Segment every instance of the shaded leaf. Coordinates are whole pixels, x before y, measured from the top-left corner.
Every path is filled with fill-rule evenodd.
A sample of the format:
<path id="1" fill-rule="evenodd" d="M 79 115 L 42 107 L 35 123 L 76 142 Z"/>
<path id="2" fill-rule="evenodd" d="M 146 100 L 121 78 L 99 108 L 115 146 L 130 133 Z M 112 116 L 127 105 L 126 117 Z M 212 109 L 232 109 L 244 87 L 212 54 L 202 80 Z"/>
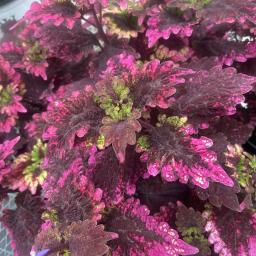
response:
<path id="1" fill-rule="evenodd" d="M 14 250 L 15 255 L 20 256 L 25 256 L 29 255 L 32 246 L 35 238 L 40 228 L 41 223 L 42 223 L 41 219 L 41 215 L 43 211 L 43 204 L 39 195 L 32 196 L 29 192 L 19 193 L 15 200 L 17 207 L 15 210 L 5 209 L 1 218 L 1 221 L 8 230 L 10 236 L 12 240 L 12 247 Z"/>
<path id="2" fill-rule="evenodd" d="M 114 150 L 121 164 L 125 161 L 125 152 L 127 145 L 134 145 L 136 142 L 136 132 L 138 132 L 141 130 L 141 126 L 138 120 L 136 119 L 139 119 L 141 115 L 139 111 L 134 111 L 126 120 L 120 121 L 116 121 L 112 119 L 109 117 L 104 117 L 102 121 L 103 126 L 100 128 L 100 132 L 105 138 L 105 146 L 110 146 L 108 145 L 112 144 Z"/>
<path id="3" fill-rule="evenodd" d="M 59 255 L 58 252 L 62 252 L 67 249 L 72 255 L 77 256 L 102 256 L 106 254 L 109 249 L 106 243 L 110 240 L 114 239 L 118 236 L 114 233 L 106 232 L 103 225 L 97 225 L 95 221 L 88 220 L 73 222 L 62 231 L 57 228 L 50 227 L 50 228 L 41 231 L 36 238 L 33 250 L 35 251 L 39 251 L 44 248 L 48 248 L 50 255 Z"/>
<path id="4" fill-rule="evenodd" d="M 197 195 L 198 195 L 201 200 L 206 200 L 208 199 L 211 204 L 219 208 L 222 206 L 224 206 L 234 211 L 240 211 L 240 206 L 238 198 L 238 195 L 240 191 L 240 189 L 239 185 L 235 182 L 235 185 L 232 187 L 228 187 L 218 183 L 210 183 L 209 187 L 206 191 L 200 188 L 196 188 Z"/>
<path id="5" fill-rule="evenodd" d="M 194 76 L 190 77 L 185 84 L 183 88 L 179 88 L 177 95 L 181 95 L 176 100 L 174 108 L 179 114 L 190 115 L 195 115 L 198 113 L 205 116 L 228 115 L 234 114 L 236 110 L 236 105 L 244 101 L 244 94 L 248 92 L 252 89 L 252 85 L 256 80 L 255 78 L 242 74 L 238 74 L 235 68 L 228 68 L 222 69 L 220 65 L 218 65 L 207 71 L 203 70 L 196 72 Z"/>
<path id="6" fill-rule="evenodd" d="M 196 211 L 192 208 L 188 208 L 184 205 L 182 203 L 178 202 L 178 207 L 176 215 L 176 220 L 175 224 L 177 225 L 179 231 L 186 242 L 198 248 L 199 249 L 199 253 L 195 255 L 200 255 L 202 256 L 207 255 L 211 255 L 210 245 L 205 237 L 204 232 L 205 234 L 204 227 L 206 223 L 206 222 L 203 218 L 201 213 L 197 211 Z"/>

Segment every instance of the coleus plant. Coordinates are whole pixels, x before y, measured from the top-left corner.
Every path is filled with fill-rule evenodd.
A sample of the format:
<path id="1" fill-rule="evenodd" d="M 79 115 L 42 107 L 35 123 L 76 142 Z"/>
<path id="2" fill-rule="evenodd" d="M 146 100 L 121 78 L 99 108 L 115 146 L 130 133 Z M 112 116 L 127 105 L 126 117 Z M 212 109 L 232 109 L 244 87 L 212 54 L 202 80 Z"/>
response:
<path id="1" fill-rule="evenodd" d="M 0 219 L 9 232 L 15 256 L 111 256 L 166 256 L 191 255 L 256 256 L 256 161 L 253 143 L 245 144 L 253 132 L 256 122 L 256 41 L 256 2 L 252 0 L 161 0 L 157 1 L 145 0 L 43 0 L 33 3 L 20 21 L 8 20 L 1 24 L 3 35 L 0 48 L 0 201 L 6 200 L 9 193 L 16 193 L 16 209 L 4 209 Z"/>

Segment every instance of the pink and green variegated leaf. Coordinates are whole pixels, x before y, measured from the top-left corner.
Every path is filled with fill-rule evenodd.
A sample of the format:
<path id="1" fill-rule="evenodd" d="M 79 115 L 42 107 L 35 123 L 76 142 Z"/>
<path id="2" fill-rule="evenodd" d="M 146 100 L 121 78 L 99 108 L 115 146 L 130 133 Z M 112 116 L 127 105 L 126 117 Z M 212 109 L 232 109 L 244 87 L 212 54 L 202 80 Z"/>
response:
<path id="1" fill-rule="evenodd" d="M 130 117 L 129 116 L 126 120 L 120 121 L 116 121 L 109 117 L 104 117 L 102 121 L 103 126 L 100 129 L 100 133 L 104 136 L 105 140 L 105 146 L 108 146 L 112 144 L 113 148 L 120 163 L 123 163 L 125 160 L 125 153 L 127 145 L 135 145 L 136 143 L 136 132 L 140 132 L 141 128 L 141 126 L 138 120 L 140 118 L 141 114 L 138 110 L 134 110 Z"/>
<path id="2" fill-rule="evenodd" d="M 47 23 L 51 23 L 58 27 L 62 24 L 66 24 L 65 25 L 67 28 L 72 29 L 74 25 L 79 19 L 81 15 L 79 11 L 74 4 L 70 1 L 52 1 L 44 0 L 40 2 L 42 3 L 35 2 L 32 4 L 30 8 L 26 13 L 24 17 L 25 20 L 31 23 L 34 23 L 39 22 L 43 24 Z"/>
<path id="3" fill-rule="evenodd" d="M 175 255 L 192 255 L 197 253 L 199 251 L 194 247 L 190 246 L 180 239 L 177 232 L 171 228 L 166 222 L 158 222 L 156 218 L 150 215 L 149 209 L 145 206 L 140 204 L 139 200 L 131 198 L 126 201 L 118 205 L 118 207 L 113 209 L 106 223 L 106 230 L 117 233 L 119 238 L 110 242 L 109 244 L 112 251 L 112 255 L 116 256 L 133 255 L 144 255 L 153 256 L 160 255 L 164 256 Z"/>
<path id="4" fill-rule="evenodd" d="M 102 256 L 109 252 L 109 248 L 106 243 L 113 239 L 117 238 L 117 234 L 110 232 L 106 232 L 103 225 L 99 225 L 95 222 L 90 220 L 86 220 L 82 221 L 78 221 L 72 223 L 63 230 L 60 231 L 58 228 L 51 227 L 45 230 L 42 230 L 38 235 L 35 241 L 32 252 L 38 252 L 44 249 L 49 249 L 49 253 L 55 253 L 52 255 L 57 255 L 62 251 L 66 250 L 75 256 Z"/>
<path id="5" fill-rule="evenodd" d="M 209 186 L 209 181 L 219 182 L 227 186 L 233 186 L 233 181 L 218 163 L 217 160 L 216 153 L 209 149 L 213 144 L 212 140 L 206 137 L 194 138 L 191 136 L 185 135 L 181 132 L 168 125 L 157 128 L 150 128 L 151 148 L 142 155 L 142 160 L 146 161 L 148 166 L 148 175 L 155 176 L 161 173 L 163 179 L 169 182 L 176 181 L 178 178 L 181 183 L 186 183 L 191 179 L 192 183 L 204 189 Z"/>
<path id="6" fill-rule="evenodd" d="M 201 212 L 197 211 L 196 211 L 191 207 L 192 208 L 187 208 L 185 205 L 180 202 L 177 203 L 176 224 L 180 232 L 186 234 L 186 230 L 191 227 L 196 227 L 200 233 L 204 233 L 204 229 L 205 223 L 206 222 L 203 218 Z"/>
<path id="7" fill-rule="evenodd" d="M 214 251 L 220 255 L 231 256 L 236 256 L 247 255 L 251 256 L 255 255 L 255 251 L 252 250 L 254 247 L 253 243 L 255 242 L 256 234 L 256 218 L 255 213 L 249 210 L 245 210 L 242 212 L 234 212 L 226 208 L 219 209 L 207 209 L 203 214 L 207 221 L 205 229 L 209 234 L 208 240 L 214 247 Z"/>
<path id="8" fill-rule="evenodd" d="M 98 131 L 100 127 L 100 121 L 103 116 L 103 112 L 94 102 L 91 96 L 92 96 L 90 92 L 82 92 L 70 98 L 55 102 L 53 108 L 48 111 L 46 119 L 48 128 L 44 131 L 43 138 L 49 140 L 49 148 L 53 147 L 62 156 L 66 151 L 71 150 L 74 145 L 76 137 L 81 138 L 87 135 L 93 137 L 98 135 Z"/>
<path id="9" fill-rule="evenodd" d="M 42 161 L 44 157 L 46 149 L 46 145 L 42 143 L 39 139 L 32 147 L 30 152 L 28 152 L 18 155 L 13 162 L 11 166 L 11 171 L 4 179 L 2 183 L 4 187 L 8 187 L 14 190 L 18 190 L 21 192 L 25 191 L 26 189 L 30 190 L 32 194 L 35 194 L 38 189 L 43 183 L 47 174 L 47 173 L 41 166 Z"/>
<path id="10" fill-rule="evenodd" d="M 120 54 L 110 59 L 107 64 L 107 68 L 104 72 L 104 76 L 121 76 L 129 88 L 133 99 L 133 106 L 136 108 L 142 108 L 146 106 L 153 107 L 168 108 L 174 100 L 173 94 L 175 94 L 176 90 L 175 86 L 185 83 L 185 78 L 194 73 L 195 73 L 192 69 L 180 67 L 171 61 L 166 61 L 162 63 L 158 60 L 154 60 L 146 63 L 140 66 L 137 64 L 134 55 Z"/>
<path id="11" fill-rule="evenodd" d="M 14 256 L 22 256 L 29 255 L 32 246 L 35 238 L 40 228 L 42 222 L 41 219 L 41 215 L 43 211 L 43 204 L 39 195 L 32 195 L 28 192 L 24 192 L 19 194 L 18 194 L 15 200 L 17 207 L 15 210 L 5 209 L 1 218 L 1 221 L 8 230 L 12 241 L 11 245 L 14 251 Z"/>
<path id="12" fill-rule="evenodd" d="M 1 121 L 0 128 L 0 132 L 10 132 L 12 125 L 13 127 L 17 118 L 18 120 L 18 114 L 27 112 L 26 108 L 25 108 L 21 102 L 22 101 L 21 90 L 20 85 L 12 83 L 4 85 L 0 85 L 0 117 Z M 14 122 L 8 122 L 8 118 L 13 119 Z"/>
<path id="13" fill-rule="evenodd" d="M 159 45 L 155 51 L 153 55 L 151 55 L 151 58 L 155 58 L 160 60 L 162 61 L 166 60 L 170 60 L 174 62 L 175 63 L 180 62 L 185 63 L 192 57 L 194 52 L 192 48 L 187 45 L 187 41 L 185 39 L 181 39 L 176 37 L 172 37 L 176 39 L 171 40 L 173 44 L 172 46 L 168 47 L 162 44 Z M 177 46 L 178 44 L 178 48 Z"/>
<path id="14" fill-rule="evenodd" d="M 123 10 L 119 7 L 118 3 L 113 2 L 105 11 L 104 9 L 103 17 L 105 18 L 104 20 L 109 33 L 117 35 L 118 38 L 124 38 L 128 39 L 132 37 L 134 38 L 138 36 L 138 32 L 143 31 L 142 27 L 139 26 L 138 21 L 138 17 L 134 15 L 133 14 L 131 10 L 137 8 L 133 6 L 132 5 L 129 9 Z"/>
<path id="15" fill-rule="evenodd" d="M 16 67 L 20 68 L 26 71 L 27 73 L 32 75 L 36 77 L 40 77 L 44 80 L 47 81 L 48 77 L 47 76 L 47 72 L 46 72 L 49 65 L 46 59 L 47 57 L 46 52 L 48 52 L 44 48 L 40 46 L 38 42 L 37 41 L 34 43 L 30 43 L 24 44 L 24 49 L 25 53 L 23 57 L 22 62 L 19 63 L 21 64 L 16 64 Z"/>
<path id="16" fill-rule="evenodd" d="M 210 256 L 211 254 L 210 244 L 208 242 L 207 238 L 206 238 L 204 233 L 205 233 L 204 227 L 206 223 L 202 216 L 202 212 L 196 211 L 192 208 L 188 208 L 180 202 L 176 203 L 178 204 L 176 216 L 176 221 L 175 223 L 184 240 L 188 243 L 198 248 L 199 250 L 198 256 Z"/>
<path id="17" fill-rule="evenodd" d="M 255 77 L 248 76 L 244 74 L 237 73 L 236 68 L 228 68 L 222 69 L 221 65 L 218 65 L 208 70 L 201 70 L 197 72 L 187 80 L 183 87 L 179 87 L 176 94 L 181 95 L 176 100 L 175 104 L 173 107 L 179 114 L 181 113 L 185 115 L 194 115 L 199 114 L 204 116 L 231 115 L 236 112 L 236 105 L 244 101 L 244 94 L 248 92 L 252 89 L 252 84 L 256 82 Z"/>
<path id="18" fill-rule="evenodd" d="M 11 129 L 15 124 L 19 113 L 23 113 L 27 112 L 26 108 L 22 105 L 21 100 L 22 102 L 23 86 L 20 80 L 20 75 L 13 67 L 10 62 L 5 59 L 0 54 L 0 133 L 10 133 Z"/>

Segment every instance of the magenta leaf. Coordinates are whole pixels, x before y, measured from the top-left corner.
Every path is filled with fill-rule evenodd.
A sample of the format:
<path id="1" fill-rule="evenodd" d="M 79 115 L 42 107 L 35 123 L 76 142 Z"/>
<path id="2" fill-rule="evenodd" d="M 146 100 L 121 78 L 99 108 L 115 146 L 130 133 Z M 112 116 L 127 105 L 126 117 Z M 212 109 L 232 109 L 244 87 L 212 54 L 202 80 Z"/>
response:
<path id="1" fill-rule="evenodd" d="M 16 144 L 20 139 L 20 137 L 17 137 L 11 140 L 5 140 L 3 144 L 0 144 L 0 182 L 2 182 L 2 181 L 5 177 L 7 174 L 8 176 L 11 171 L 10 162 L 8 158 L 13 152 L 14 154 L 14 149 L 13 149 Z"/>
<path id="2" fill-rule="evenodd" d="M 39 22 L 43 24 L 47 23 L 51 23 L 58 27 L 62 24 L 66 24 L 65 25 L 67 28 L 72 29 L 76 21 L 78 21 L 81 15 L 77 8 L 76 9 L 75 5 L 68 1 L 52 1 L 44 0 L 40 3 L 34 2 L 31 6 L 29 10 L 25 15 L 24 17 L 28 22 L 33 23 Z"/>
<path id="3" fill-rule="evenodd" d="M 253 255 L 251 249 L 251 243 L 255 238 L 256 234 L 255 225 L 255 214 L 249 210 L 246 210 L 240 213 L 231 211 L 225 208 L 210 210 L 206 210 L 204 214 L 207 219 L 207 223 L 205 229 L 209 234 L 208 239 L 210 243 L 214 245 L 214 251 L 217 253 L 226 255 L 230 256 L 249 255 Z M 229 231 L 232 230 L 232 232 Z"/>
<path id="4" fill-rule="evenodd" d="M 3 164 L 2 163 L 5 159 L 13 153 L 14 153 L 14 149 L 13 149 L 14 147 L 20 139 L 19 135 L 18 137 L 15 138 L 11 140 L 5 140 L 3 144 L 0 144 L 0 150 L 1 160 L 0 158 L 1 162 L 1 168 Z"/>
<path id="5" fill-rule="evenodd" d="M 152 7 L 148 13 L 150 17 L 147 22 L 148 28 L 146 32 L 146 36 L 148 37 L 148 47 L 152 47 L 160 38 L 167 39 L 169 38 L 171 34 L 178 35 L 182 37 L 189 37 L 192 35 L 193 29 L 192 27 L 196 22 L 191 19 L 187 19 L 189 16 L 179 12 L 170 4 L 162 4 L 164 5 L 156 6 Z"/>
<path id="6" fill-rule="evenodd" d="M 154 217 L 149 215 L 149 211 L 147 207 L 143 205 L 140 205 L 139 201 L 131 198 L 121 204 L 115 209 L 112 210 L 110 217 L 106 224 L 106 230 L 117 233 L 119 237 L 117 239 L 110 242 L 110 246 L 113 251 L 113 255 L 150 255 L 148 256 L 161 255 L 165 256 L 170 255 L 192 255 L 198 252 L 196 248 L 191 246 L 180 240 L 176 231 L 170 228 L 166 222 L 158 222 Z"/>
<path id="7" fill-rule="evenodd" d="M 176 91 L 176 86 L 184 83 L 187 76 L 194 72 L 190 69 L 181 68 L 175 66 L 173 62 L 169 61 L 162 63 L 158 60 L 154 60 L 145 64 L 135 77 L 135 85 L 131 89 L 131 91 L 134 96 L 134 105 L 137 107 L 142 107 L 146 106 L 153 107 L 159 106 L 158 107 L 166 109 L 174 102 L 174 98 Z"/>
<path id="8" fill-rule="evenodd" d="M 169 182 L 172 182 L 178 179 L 183 183 L 187 183 L 190 178 L 194 184 L 204 189 L 209 186 L 209 181 L 213 181 L 221 183 L 227 186 L 233 186 L 233 181 L 226 173 L 217 161 L 216 155 L 213 151 L 209 150 L 213 143 L 209 138 L 205 137 L 195 138 L 186 136 L 168 125 L 157 128 L 151 128 L 151 148 L 145 152 L 143 158 L 145 158 L 147 162 L 149 175 L 155 176 L 161 173 L 163 179 Z"/>

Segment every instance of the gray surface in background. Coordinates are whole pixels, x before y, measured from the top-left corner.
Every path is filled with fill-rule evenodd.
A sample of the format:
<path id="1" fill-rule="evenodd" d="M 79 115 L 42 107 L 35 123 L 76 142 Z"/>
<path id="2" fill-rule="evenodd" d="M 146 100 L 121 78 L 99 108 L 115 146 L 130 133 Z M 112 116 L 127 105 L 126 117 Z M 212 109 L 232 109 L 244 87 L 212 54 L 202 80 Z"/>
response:
<path id="1" fill-rule="evenodd" d="M 7 231 L 2 225 L 0 222 L 0 256 L 13 256 L 13 251 L 10 245 L 10 240 Z M 15 194 L 10 194 L 9 197 L 10 198 L 3 203 L 3 208 L 11 209 L 15 209 Z"/>
<path id="2" fill-rule="evenodd" d="M 0 6 L 0 20 L 4 19 L 9 18 L 14 15 L 16 19 L 20 19 L 26 11 L 27 10 L 28 10 L 31 3 L 36 1 L 34 0 L 14 0 L 16 1 L 11 1 L 5 5 L 4 4 L 1 8 Z"/>
<path id="3" fill-rule="evenodd" d="M 16 1 L 11 1 L 5 5 L 1 7 L 0 8 L 0 22 L 1 22 L 5 19 L 10 19 L 11 17 L 15 17 L 16 20 L 20 19 L 29 8 L 32 2 L 34 2 L 37 0 L 14 0 Z M 0 39 L 2 36 L 2 34 L 0 30 Z M 2 256 L 1 254 L 0 256 Z"/>

